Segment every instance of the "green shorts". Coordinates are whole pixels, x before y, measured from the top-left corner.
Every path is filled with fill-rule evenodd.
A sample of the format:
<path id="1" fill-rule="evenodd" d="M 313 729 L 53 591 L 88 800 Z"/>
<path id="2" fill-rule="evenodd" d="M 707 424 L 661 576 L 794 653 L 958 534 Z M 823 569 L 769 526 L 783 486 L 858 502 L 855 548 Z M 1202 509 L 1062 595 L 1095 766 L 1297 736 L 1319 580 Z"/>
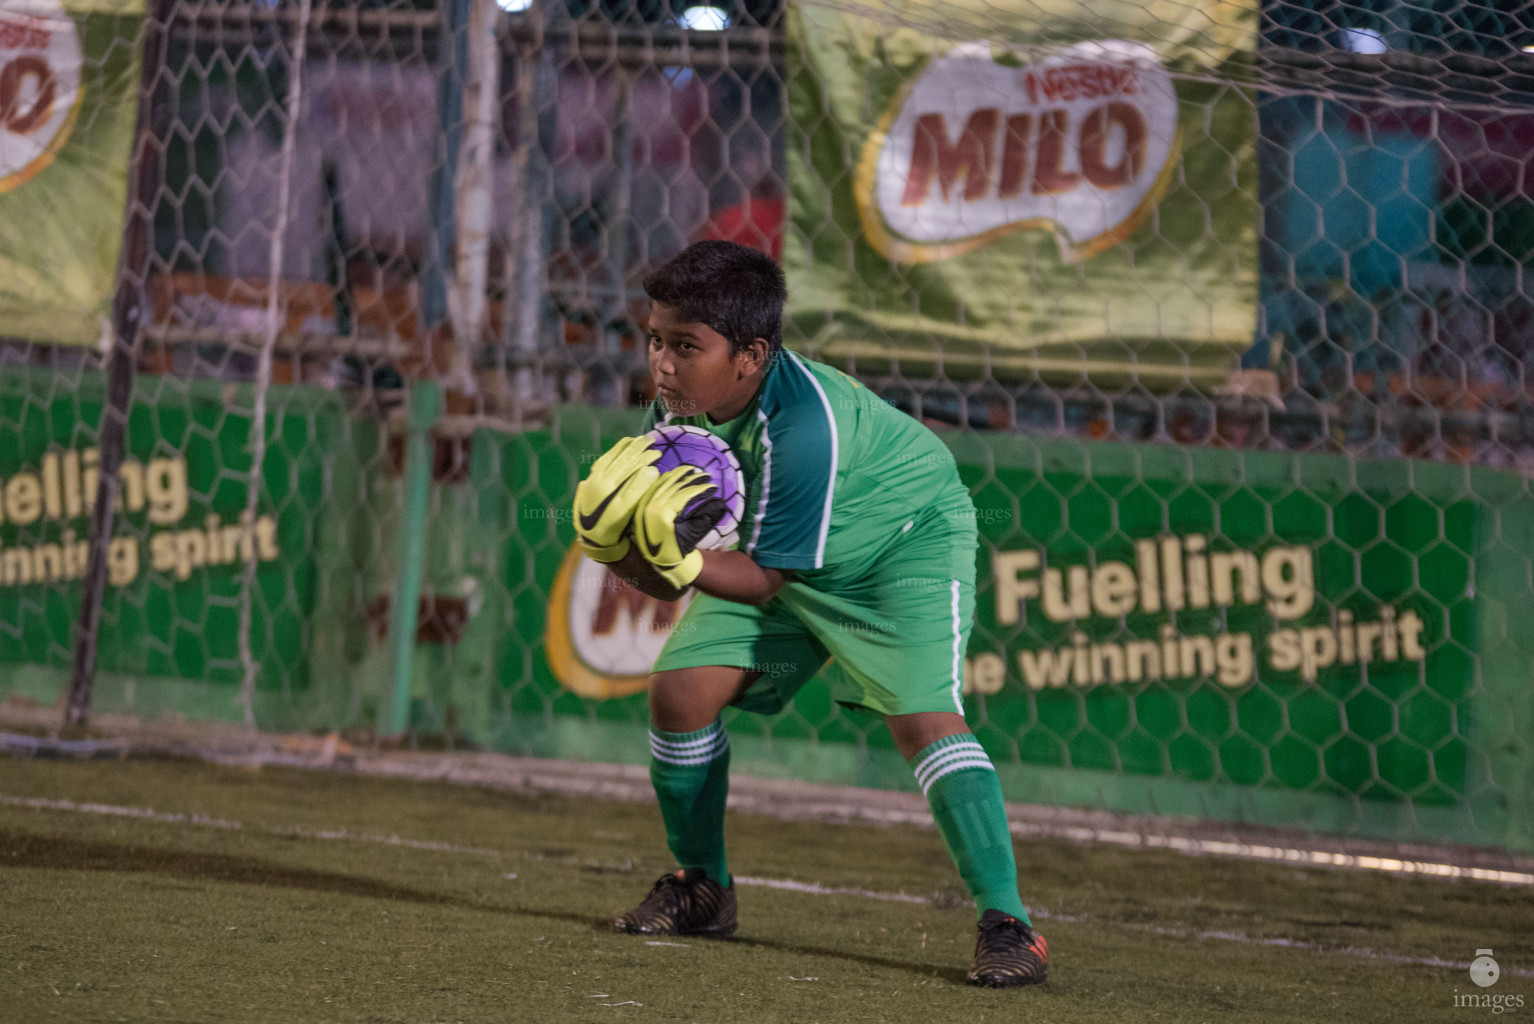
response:
<path id="1" fill-rule="evenodd" d="M 962 714 L 963 662 L 974 617 L 975 592 L 974 577 L 975 526 L 973 520 L 937 516 L 920 523 L 863 578 L 824 593 L 803 582 L 787 582 L 768 606 L 757 607 L 699 594 L 675 626 L 654 666 L 654 671 L 707 666 L 733 666 L 763 674 L 733 705 L 766 715 L 781 711 L 810 679 L 820 673 L 831 684 L 833 697 L 846 706 L 887 716 L 937 711 Z"/>

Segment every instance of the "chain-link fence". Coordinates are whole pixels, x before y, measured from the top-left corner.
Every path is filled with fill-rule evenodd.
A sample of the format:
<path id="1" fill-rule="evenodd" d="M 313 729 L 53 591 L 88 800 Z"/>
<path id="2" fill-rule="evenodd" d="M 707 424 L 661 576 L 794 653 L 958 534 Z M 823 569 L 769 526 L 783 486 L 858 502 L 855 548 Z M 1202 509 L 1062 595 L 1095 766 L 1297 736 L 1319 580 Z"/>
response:
<path id="1" fill-rule="evenodd" d="M 1005 11 L 981 3 L 825 4 L 489 3 L 156 2 L 149 8 L 0 1 L 1 214 L 56 205 L 86 186 L 60 173 L 118 159 L 120 208 L 4 233 L 10 339 L 0 351 L 0 693 L 49 701 L 94 664 L 95 707 L 239 719 L 268 728 L 409 729 L 415 741 L 642 762 L 645 671 L 679 610 L 641 597 L 573 554 L 569 499 L 588 462 L 637 424 L 649 398 L 642 274 L 698 237 L 726 238 L 768 250 L 789 268 L 788 345 L 841 367 L 943 434 L 975 499 L 981 531 L 979 617 L 966 662 L 967 708 L 1013 799 L 1526 849 L 1531 837 L 1534 509 L 1526 479 L 1534 452 L 1531 296 L 1534 19 L 1493 3 L 1035 4 Z M 777 719 L 733 718 L 738 762 L 764 772 L 892 786 L 911 784 L 884 731 L 813 687 Z M 117 482 L 99 627 L 75 632 L 88 577 L 91 504 L 101 477 Z M 118 272 L 91 292 L 85 249 Z M 140 81 L 136 146 L 120 126 Z M 49 312 L 72 294 L 95 318 Z"/>

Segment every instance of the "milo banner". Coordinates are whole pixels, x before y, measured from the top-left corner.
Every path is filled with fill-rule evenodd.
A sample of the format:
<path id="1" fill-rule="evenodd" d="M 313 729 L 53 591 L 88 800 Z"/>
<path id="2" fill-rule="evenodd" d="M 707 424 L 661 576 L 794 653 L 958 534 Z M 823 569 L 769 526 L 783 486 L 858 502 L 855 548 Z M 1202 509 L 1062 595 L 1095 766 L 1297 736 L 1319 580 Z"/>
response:
<path id="1" fill-rule="evenodd" d="M 789 173 L 795 224 L 786 252 L 793 324 L 804 342 L 830 355 L 923 362 L 977 363 L 988 344 L 992 366 L 1012 373 L 1131 374 L 1150 386 L 1219 379 L 1252 340 L 1257 319 L 1255 95 L 1229 82 L 1255 46 L 1257 3 L 1199 0 L 1174 6 L 1097 0 L 1045 2 L 1004 18 L 987 4 L 950 4 L 908 0 L 882 6 L 879 21 L 820 6 L 795 5 L 789 23 L 792 129 Z"/>
<path id="2" fill-rule="evenodd" d="M 56 343 L 95 344 L 102 336 L 109 318 L 124 215 L 127 176 L 138 98 L 143 0 L 0 0 L 0 336 Z"/>

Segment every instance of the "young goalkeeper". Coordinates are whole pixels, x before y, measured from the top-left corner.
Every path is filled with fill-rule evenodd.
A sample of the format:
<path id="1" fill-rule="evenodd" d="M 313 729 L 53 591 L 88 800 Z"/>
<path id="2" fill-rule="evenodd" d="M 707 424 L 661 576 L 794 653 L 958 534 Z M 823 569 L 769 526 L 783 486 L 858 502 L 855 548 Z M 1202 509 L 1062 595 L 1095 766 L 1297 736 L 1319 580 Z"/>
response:
<path id="1" fill-rule="evenodd" d="M 731 444 L 748 478 L 748 504 L 737 551 L 692 550 L 720 514 L 707 504 L 683 517 L 684 506 L 711 489 L 685 466 L 661 476 L 651 465 L 658 456 L 641 437 L 626 439 L 596 462 L 576 493 L 575 520 L 584 550 L 599 561 L 617 563 L 629 554 L 628 525 L 640 552 L 668 584 L 700 590 L 656 662 L 650 686 L 652 777 L 677 871 L 663 875 L 640 905 L 613 922 L 618 931 L 651 935 L 728 935 L 736 929 L 736 898 L 726 859 L 723 829 L 731 748 L 719 714 L 727 706 L 770 715 L 784 708 L 803 684 L 823 670 L 841 703 L 882 716 L 929 802 L 945 844 L 977 905 L 979 935 L 969 983 L 1002 988 L 1044 981 L 1048 953 L 1019 896 L 1013 851 L 996 771 L 964 720 L 960 694 L 962 662 L 973 618 L 977 538 L 973 505 L 949 451 L 931 432 L 839 371 L 781 349 L 781 317 L 786 291 L 782 270 L 768 256 L 730 242 L 704 241 L 686 249 L 650 276 L 649 360 L 658 395 L 650 420 L 702 426 Z"/>

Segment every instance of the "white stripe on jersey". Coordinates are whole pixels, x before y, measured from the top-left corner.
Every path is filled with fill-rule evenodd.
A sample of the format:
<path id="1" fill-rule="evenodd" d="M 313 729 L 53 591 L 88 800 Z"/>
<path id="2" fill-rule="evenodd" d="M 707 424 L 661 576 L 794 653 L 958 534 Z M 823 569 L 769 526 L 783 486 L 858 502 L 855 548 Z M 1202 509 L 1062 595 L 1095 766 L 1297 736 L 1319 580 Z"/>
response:
<path id="1" fill-rule="evenodd" d="M 751 537 L 746 548 L 746 554 L 754 554 L 760 535 L 767 507 L 770 486 L 772 451 L 772 444 L 768 431 L 768 417 L 759 407 L 756 414 L 762 425 L 761 436 L 763 455 L 761 479 L 761 488 Z"/>
<path id="2" fill-rule="evenodd" d="M 952 661 L 952 693 L 959 714 L 963 716 L 960 643 L 961 638 L 960 597 L 960 581 L 951 580 L 951 590 L 952 600 L 951 605 L 953 632 Z"/>
<path id="3" fill-rule="evenodd" d="M 819 382 L 814 375 L 802 362 L 797 355 L 789 351 L 788 354 L 796 365 L 808 378 L 819 396 L 827 416 L 831 435 L 830 473 L 824 502 L 823 517 L 818 537 L 815 561 L 815 568 L 823 568 L 824 554 L 831 518 L 833 497 L 838 465 L 839 436 L 834 415 L 828 398 Z"/>

